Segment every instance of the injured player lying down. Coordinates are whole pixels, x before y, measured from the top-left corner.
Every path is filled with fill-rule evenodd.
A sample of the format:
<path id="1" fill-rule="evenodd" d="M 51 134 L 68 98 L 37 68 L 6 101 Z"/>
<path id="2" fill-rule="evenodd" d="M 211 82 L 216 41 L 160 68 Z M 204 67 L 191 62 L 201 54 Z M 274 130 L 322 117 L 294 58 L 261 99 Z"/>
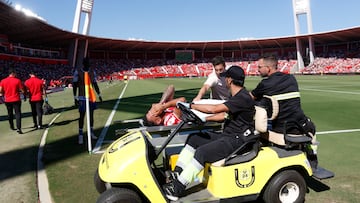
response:
<path id="1" fill-rule="evenodd" d="M 154 103 L 146 114 L 143 118 L 143 124 L 146 126 L 158 126 L 162 125 L 165 126 L 169 126 L 176 125 L 181 122 L 181 112 L 176 106 L 176 102 L 186 102 L 185 97 L 174 98 L 175 89 L 173 85 L 169 85 L 163 93 L 162 97 L 158 103 Z M 193 103 L 212 104 L 217 104 L 222 103 L 225 101 L 223 100 L 202 99 Z"/>

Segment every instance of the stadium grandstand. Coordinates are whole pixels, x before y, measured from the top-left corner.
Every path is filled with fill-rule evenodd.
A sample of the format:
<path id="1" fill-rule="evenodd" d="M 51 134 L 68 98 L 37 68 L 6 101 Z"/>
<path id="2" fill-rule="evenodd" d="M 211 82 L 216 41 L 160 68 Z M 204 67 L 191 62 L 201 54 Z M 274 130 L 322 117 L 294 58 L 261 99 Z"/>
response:
<path id="1" fill-rule="evenodd" d="M 0 78 L 6 77 L 8 67 L 15 67 L 19 73 L 20 78 L 25 79 L 30 70 L 35 70 L 42 77 L 47 80 L 50 86 L 61 86 L 64 77 L 70 76 L 75 65 L 74 58 L 74 41 L 88 42 L 88 54 L 97 70 L 99 79 L 106 80 L 110 78 L 115 79 L 122 79 L 126 74 L 129 79 L 140 79 L 164 77 L 196 77 L 208 75 L 212 70 L 210 61 L 214 56 L 221 55 L 227 60 L 228 65 L 240 65 L 248 75 L 258 75 L 256 60 L 258 56 L 267 53 L 276 55 L 280 59 L 279 66 L 281 72 L 297 74 L 360 74 L 360 27 L 356 27 L 334 31 L 307 35 L 262 39 L 228 41 L 196 42 L 161 42 L 134 40 L 111 39 L 94 37 L 65 31 L 53 26 L 38 18 L 28 18 L 22 13 L 17 11 L 4 1 L 0 1 Z M 301 51 L 305 64 L 304 68 L 298 68 L 296 43 L 297 39 L 303 47 Z M 315 60 L 310 63 L 307 43 L 310 36 L 313 41 L 315 53 Z"/>

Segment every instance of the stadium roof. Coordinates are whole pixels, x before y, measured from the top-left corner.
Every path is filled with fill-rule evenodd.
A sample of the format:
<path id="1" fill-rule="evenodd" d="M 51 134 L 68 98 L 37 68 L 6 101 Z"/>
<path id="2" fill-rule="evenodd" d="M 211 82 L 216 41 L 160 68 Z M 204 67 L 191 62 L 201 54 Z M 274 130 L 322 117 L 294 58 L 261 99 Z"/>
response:
<path id="1" fill-rule="evenodd" d="M 125 51 L 162 51 L 178 49 L 203 50 L 205 51 L 218 50 L 259 49 L 268 48 L 273 48 L 294 47 L 296 42 L 296 37 L 292 36 L 275 38 L 261 39 L 226 41 L 196 42 L 161 42 L 133 40 L 109 39 L 82 35 L 59 29 L 45 22 L 35 18 L 26 16 L 24 13 L 17 11 L 8 5 L 0 1 L 0 34 L 4 34 L 8 36 L 8 42 L 19 43 L 24 46 L 29 45 L 32 47 L 44 48 L 63 49 L 67 50 L 74 39 L 88 39 L 90 50 L 102 50 Z M 360 27 L 356 27 L 347 29 L 309 35 L 301 35 L 297 37 L 307 43 L 308 37 L 311 36 L 315 44 L 327 44 L 348 42 L 355 41 L 360 41 Z"/>

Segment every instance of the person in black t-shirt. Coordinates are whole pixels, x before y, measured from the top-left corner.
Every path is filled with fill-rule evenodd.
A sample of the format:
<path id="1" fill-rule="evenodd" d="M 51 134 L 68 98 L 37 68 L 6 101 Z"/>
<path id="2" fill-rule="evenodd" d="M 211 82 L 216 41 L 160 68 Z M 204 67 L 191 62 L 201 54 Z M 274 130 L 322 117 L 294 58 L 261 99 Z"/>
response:
<path id="1" fill-rule="evenodd" d="M 244 87 L 245 74 L 242 68 L 238 66 L 233 66 L 221 74 L 226 77 L 225 78 L 227 88 L 231 91 L 231 96 L 228 100 L 221 104 L 194 104 L 188 105 L 193 109 L 200 111 L 207 114 L 212 114 L 201 117 L 202 121 L 215 121 L 219 122 L 224 121 L 224 128 L 222 133 L 210 132 L 206 132 L 198 134 L 190 134 L 185 144 L 185 146 L 180 153 L 176 164 L 175 171 L 171 173 L 178 175 L 171 175 L 175 178 L 171 182 L 164 185 L 163 188 L 167 197 L 171 200 L 176 201 L 183 193 L 187 185 L 191 183 L 196 176 L 204 167 L 205 163 L 210 163 L 218 161 L 225 158 L 244 143 L 257 138 L 254 134 L 254 121 L 253 119 L 255 111 L 254 102 L 249 93 Z"/>

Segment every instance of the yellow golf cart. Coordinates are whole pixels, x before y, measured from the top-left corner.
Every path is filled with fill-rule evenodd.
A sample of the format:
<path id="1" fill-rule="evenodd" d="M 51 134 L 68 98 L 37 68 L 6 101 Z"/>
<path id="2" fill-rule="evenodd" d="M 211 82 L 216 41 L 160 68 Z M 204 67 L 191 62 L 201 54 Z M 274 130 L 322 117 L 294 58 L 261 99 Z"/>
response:
<path id="1" fill-rule="evenodd" d="M 225 159 L 215 163 L 208 163 L 195 182 L 187 187 L 186 195 L 176 202 L 245 202 L 262 200 L 267 203 L 290 202 L 304 202 L 307 186 L 305 179 L 314 175 L 306 154 L 305 146 L 312 139 L 304 135 L 293 137 L 289 135 L 283 135 L 287 146 L 280 146 L 259 140 L 243 145 Z M 129 202 L 133 203 L 148 202 L 155 203 L 170 202 L 166 197 L 161 187 L 167 180 L 165 171 L 173 168 L 176 161 L 178 149 L 181 144 L 173 144 L 176 138 L 185 137 L 179 133 L 181 129 L 193 126 L 200 126 L 204 125 L 194 111 L 180 104 L 178 106 L 181 110 L 183 115 L 181 123 L 169 130 L 168 136 L 162 137 L 155 137 L 145 129 L 130 130 L 111 144 L 101 158 L 94 176 L 95 186 L 100 195 L 96 203 L 115 202 Z M 317 172 L 320 179 L 333 177 L 335 175 L 328 170 L 322 169 Z M 161 138 L 161 145 L 157 140 Z"/>

